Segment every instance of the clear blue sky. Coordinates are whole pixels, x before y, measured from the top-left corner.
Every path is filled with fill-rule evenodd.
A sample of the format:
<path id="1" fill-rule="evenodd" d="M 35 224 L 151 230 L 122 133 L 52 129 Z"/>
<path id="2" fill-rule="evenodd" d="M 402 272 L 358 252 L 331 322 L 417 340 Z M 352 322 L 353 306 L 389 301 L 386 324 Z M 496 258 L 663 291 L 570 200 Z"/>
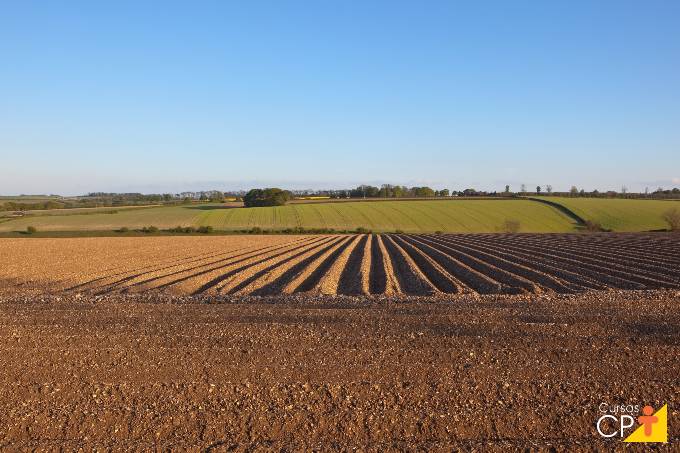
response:
<path id="1" fill-rule="evenodd" d="M 346 187 L 359 183 L 429 184 L 435 187 L 493 189 L 551 184 L 555 188 L 618 189 L 624 184 L 633 189 L 680 186 L 680 1 L 595 1 L 403 2 L 391 1 L 96 2 L 4 1 L 0 13 L 0 194 L 33 193 L 77 194 L 92 191 L 168 191 L 241 188 L 275 184 L 290 188 Z"/>

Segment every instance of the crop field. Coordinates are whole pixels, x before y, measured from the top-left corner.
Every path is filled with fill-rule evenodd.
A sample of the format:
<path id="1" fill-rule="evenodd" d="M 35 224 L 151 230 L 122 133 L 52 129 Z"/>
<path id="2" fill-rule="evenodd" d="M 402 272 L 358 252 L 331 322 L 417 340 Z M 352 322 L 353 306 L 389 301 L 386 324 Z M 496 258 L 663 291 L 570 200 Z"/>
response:
<path id="1" fill-rule="evenodd" d="M 29 226 L 34 226 L 43 231 L 76 231 L 99 230 L 114 230 L 122 227 L 139 228 L 152 225 L 162 228 L 168 228 L 179 225 L 192 225 L 197 223 L 201 216 L 204 206 L 171 206 L 173 207 L 135 208 L 122 209 L 110 208 L 101 208 L 108 213 L 93 213 L 92 211 L 85 213 L 69 212 L 72 210 L 58 210 L 46 211 L 38 215 L 17 218 L 0 223 L 0 232 L 19 231 L 25 230 Z"/>
<path id="2" fill-rule="evenodd" d="M 156 207 L 160 205 L 140 205 L 138 206 L 127 206 L 105 207 L 76 208 L 60 209 L 38 210 L 27 210 L 22 212 L 23 216 L 28 216 L 32 218 L 40 216 L 62 216 L 85 215 L 92 215 L 118 213 L 122 211 L 147 209 L 151 207 Z M 0 218 L 5 217 L 17 217 L 16 211 L 0 211 Z"/>
<path id="3" fill-rule="evenodd" d="M 575 229 L 575 222 L 558 210 L 546 205 L 528 200 L 446 200 L 441 201 L 390 201 L 294 204 L 278 207 L 248 208 L 233 208 L 216 205 L 180 206 L 127 210 L 112 214 L 66 215 L 52 215 L 48 217 L 25 217 L 0 223 L 0 232 L 23 231 L 29 226 L 37 227 L 41 231 L 63 231 L 114 230 L 122 227 L 139 228 L 152 225 L 164 229 L 180 226 L 211 226 L 217 230 L 229 231 L 256 228 L 279 230 L 290 228 L 352 230 L 361 227 L 377 232 L 394 232 L 398 230 L 409 233 L 441 232 L 501 232 L 506 219 L 519 221 L 521 232 L 569 232 Z"/>
<path id="4" fill-rule="evenodd" d="M 298 293 L 364 295 L 528 294 L 577 293 L 591 290 L 680 288 L 680 236 L 668 234 L 519 235 L 513 234 L 441 235 L 373 234 L 369 235 L 256 236 L 195 237 L 35 239 L 0 239 L 0 280 L 12 291 L 21 288 L 52 292 L 66 291 L 95 294 L 158 291 L 176 294 L 274 295 Z"/>
<path id="5" fill-rule="evenodd" d="M 590 220 L 600 223 L 605 229 L 618 232 L 652 231 L 665 229 L 669 226 L 663 221 L 662 216 L 668 210 L 674 208 L 680 209 L 680 201 L 670 200 L 613 199 L 550 197 L 547 200 L 561 204 L 585 220 Z"/>

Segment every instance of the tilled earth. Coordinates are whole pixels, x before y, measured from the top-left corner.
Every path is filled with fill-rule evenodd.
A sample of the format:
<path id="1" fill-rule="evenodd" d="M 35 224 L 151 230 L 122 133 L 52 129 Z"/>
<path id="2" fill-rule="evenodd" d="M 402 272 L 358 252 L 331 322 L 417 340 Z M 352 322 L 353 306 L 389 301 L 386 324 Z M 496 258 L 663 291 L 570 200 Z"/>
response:
<path id="1" fill-rule="evenodd" d="M 622 448 L 620 440 L 602 440 L 594 429 L 601 404 L 669 405 L 670 449 L 678 439 L 678 410 L 680 387 L 680 294 L 677 290 L 609 291 L 572 294 L 481 295 L 469 294 L 430 297 L 289 295 L 284 297 L 174 296 L 147 293 L 121 294 L 5 295 L 0 300 L 0 449 L 204 449 L 245 451 L 286 450 L 470 450 Z"/>
<path id="2" fill-rule="evenodd" d="M 33 290 L 38 292 L 100 294 L 159 292 L 183 295 L 246 295 L 267 296 L 307 293 L 335 295 L 415 295 L 430 296 L 452 294 L 570 294 L 596 290 L 621 289 L 639 290 L 680 288 L 680 235 L 658 233 L 604 234 L 459 234 L 412 235 L 408 234 L 172 237 L 46 238 L 0 239 L 0 293 Z"/>

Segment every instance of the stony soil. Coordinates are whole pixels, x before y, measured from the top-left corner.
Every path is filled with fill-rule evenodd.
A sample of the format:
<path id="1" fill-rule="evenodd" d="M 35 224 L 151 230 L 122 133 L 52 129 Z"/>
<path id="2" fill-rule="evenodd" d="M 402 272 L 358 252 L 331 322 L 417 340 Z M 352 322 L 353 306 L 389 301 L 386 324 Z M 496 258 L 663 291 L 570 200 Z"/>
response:
<path id="1" fill-rule="evenodd" d="M 17 292 L 0 298 L 0 448 L 15 450 L 85 449 L 114 450 L 186 449 L 225 451 L 311 450 L 414 451 L 504 451 L 517 449 L 604 450 L 623 447 L 618 441 L 601 441 L 594 428 L 600 404 L 668 404 L 671 442 L 679 442 L 680 345 L 680 294 L 677 290 L 588 292 L 568 295 L 453 295 L 444 297 L 287 295 L 283 297 L 168 296 L 155 293 L 94 295 L 88 294 L 28 295 Z M 341 252 L 336 257 L 366 269 L 363 259 Z M 382 249 L 388 254 L 408 248 L 397 238 Z M 406 260 L 394 268 L 412 265 Z"/>
<path id="2" fill-rule="evenodd" d="M 677 441 L 680 382 L 680 237 L 667 234 L 517 235 L 388 235 L 251 236 L 45 239 L 0 239 L 0 447 L 12 450 L 91 449 L 131 450 L 170 449 L 257 451 L 280 450 L 428 450 L 505 451 L 509 449 L 619 449 L 619 441 L 600 439 L 595 430 L 600 404 L 670 405 L 670 439 Z"/>

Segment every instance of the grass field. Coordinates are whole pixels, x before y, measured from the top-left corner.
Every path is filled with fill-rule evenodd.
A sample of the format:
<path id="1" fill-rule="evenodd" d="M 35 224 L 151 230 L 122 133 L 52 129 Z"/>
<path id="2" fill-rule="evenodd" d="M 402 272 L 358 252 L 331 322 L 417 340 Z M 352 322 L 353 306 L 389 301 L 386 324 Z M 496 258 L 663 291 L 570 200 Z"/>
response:
<path id="1" fill-rule="evenodd" d="M 599 223 L 606 229 L 619 232 L 651 231 L 669 228 L 662 218 L 663 213 L 674 207 L 680 209 L 680 201 L 625 199 L 575 198 L 551 197 L 545 199 L 561 204 L 585 220 L 591 220 Z"/>
<path id="2" fill-rule="evenodd" d="M 35 216 L 49 216 L 54 215 L 58 216 L 79 215 L 105 214 L 117 211 L 140 209 L 145 209 L 150 207 L 161 206 L 159 205 L 141 205 L 139 206 L 101 207 L 75 208 L 57 209 L 31 210 L 23 211 L 24 215 Z M 7 217 L 16 217 L 15 212 L 17 211 L 0 211 L 0 218 Z"/>
<path id="3" fill-rule="evenodd" d="M 307 229 L 314 228 L 332 228 L 338 230 L 350 230 L 362 227 L 378 232 L 401 230 L 405 232 L 500 232 L 503 223 L 509 219 L 519 221 L 523 232 L 569 232 L 575 230 L 575 223 L 566 216 L 550 206 L 527 200 L 463 200 L 425 201 L 391 201 L 295 204 L 279 207 L 253 208 L 226 208 L 215 205 L 163 207 L 123 211 L 113 214 L 98 214 L 61 216 L 55 215 L 20 218 L 0 223 L 0 232 L 20 231 L 31 225 L 42 231 L 114 230 L 121 227 L 136 228 L 153 225 L 163 229 L 178 226 L 211 226 L 217 230 L 231 231 L 256 227 L 273 230 L 300 227 Z"/>

